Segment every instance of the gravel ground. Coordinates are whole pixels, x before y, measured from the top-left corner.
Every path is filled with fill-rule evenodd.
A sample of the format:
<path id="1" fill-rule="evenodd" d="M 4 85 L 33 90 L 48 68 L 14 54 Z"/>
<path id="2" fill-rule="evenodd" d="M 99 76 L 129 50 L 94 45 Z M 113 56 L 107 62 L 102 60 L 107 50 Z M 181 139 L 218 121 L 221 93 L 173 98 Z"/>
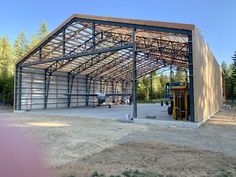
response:
<path id="1" fill-rule="evenodd" d="M 208 121 L 199 128 L 193 129 L 186 129 L 180 128 L 166 127 L 148 126 L 148 131 L 142 132 L 136 131 L 138 132 L 133 132 L 127 136 L 126 136 L 119 140 L 120 143 L 131 142 L 161 142 L 161 143 L 177 145 L 182 146 L 187 146 L 210 151 L 216 152 L 220 152 L 230 156 L 236 157 L 236 113 L 232 112 L 225 111 L 223 112 L 219 112 Z"/>
<path id="2" fill-rule="evenodd" d="M 47 160 L 50 167 L 53 167 L 65 164 L 87 156 L 101 151 L 107 148 L 112 147 L 116 145 L 116 141 L 125 136 L 135 131 L 147 131 L 147 127 L 143 125 L 139 125 L 124 123 L 117 122 L 110 120 L 89 119 L 77 118 L 54 116 L 27 115 L 23 114 L 10 113 L 1 114 L 1 120 L 4 120 L 8 126 L 11 126 L 23 129 L 27 135 L 33 136 L 33 138 L 38 140 L 41 145 L 41 150 L 48 156 Z"/>
<path id="3" fill-rule="evenodd" d="M 127 143 L 108 148 L 101 152 L 79 160 L 75 162 L 56 167 L 53 177 L 63 176 L 64 177 L 74 176 L 79 177 L 86 176 L 90 177 L 92 173 L 96 171 L 100 174 L 104 174 L 108 176 L 113 175 L 121 175 L 122 172 L 126 170 L 138 170 L 142 172 L 150 172 L 155 174 L 155 176 L 146 176 L 149 177 L 195 177 L 230 177 L 236 176 L 236 159 L 221 154 L 208 151 L 198 150 L 182 146 L 168 145 L 160 143 Z M 143 175 L 136 177 L 145 177 Z M 227 176 L 224 174 L 230 174 Z"/>
<path id="4" fill-rule="evenodd" d="M 54 172 L 52 176 L 68 176 L 72 175 L 79 176 L 88 176 L 94 171 L 101 171 L 108 175 L 121 173 L 124 169 L 133 169 L 146 170 L 160 173 L 164 175 L 181 176 L 216 176 L 220 174 L 220 170 L 227 170 L 231 176 L 236 176 L 236 109 L 229 111 L 224 111 L 218 113 L 201 127 L 196 129 L 188 129 L 123 123 L 113 120 L 89 119 L 74 117 L 68 117 L 48 115 L 37 115 L 21 113 L 12 113 L 5 111 L 0 113 L 0 120 L 5 121 L 6 125 L 23 129 L 27 135 L 32 136 L 39 141 L 42 150 L 46 157 L 49 166 Z"/>

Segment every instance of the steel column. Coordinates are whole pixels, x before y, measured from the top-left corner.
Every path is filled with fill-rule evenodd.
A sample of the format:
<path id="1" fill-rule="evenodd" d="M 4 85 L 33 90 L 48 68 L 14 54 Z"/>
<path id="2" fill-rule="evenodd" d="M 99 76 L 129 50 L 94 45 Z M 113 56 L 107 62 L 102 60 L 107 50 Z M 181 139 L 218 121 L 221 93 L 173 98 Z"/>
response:
<path id="1" fill-rule="evenodd" d="M 106 89 L 106 80 L 104 80 L 103 85 L 103 90 L 102 88 L 104 94 L 106 92 L 105 87 Z"/>
<path id="2" fill-rule="evenodd" d="M 118 81 L 116 81 L 115 86 L 115 93 L 117 93 L 117 89 Z M 115 99 L 116 101 L 118 97 L 116 95 Z"/>
<path id="3" fill-rule="evenodd" d="M 102 90 L 102 77 L 100 80 L 100 93 L 104 92 Z"/>
<path id="4" fill-rule="evenodd" d="M 153 73 L 154 72 L 150 73 L 150 99 L 152 102 L 153 98 Z"/>
<path id="5" fill-rule="evenodd" d="M 108 90 L 109 83 L 110 82 L 106 80 L 106 86 L 105 93 L 108 93 L 109 89 Z"/>
<path id="6" fill-rule="evenodd" d="M 193 69 L 193 62 L 192 47 L 193 47 L 192 44 L 192 35 L 190 35 L 188 36 L 189 46 L 189 79 L 190 83 L 189 92 L 189 98 L 190 104 L 189 102 L 190 110 L 190 121 L 193 122 L 195 121 L 194 103 L 194 86 Z"/>
<path id="7" fill-rule="evenodd" d="M 91 85 L 92 79 L 90 77 L 89 79 L 88 92 L 89 95 L 90 93 Z M 89 104 L 89 98 L 91 97 L 87 96 L 86 101 L 86 106 L 90 105 Z"/>
<path id="8" fill-rule="evenodd" d="M 74 80 L 75 77 L 69 73 L 68 74 L 68 109 L 70 107 L 71 101 L 71 96 L 73 88 L 73 84 Z"/>
<path id="9" fill-rule="evenodd" d="M 86 86 L 85 84 L 86 90 L 86 94 L 89 94 L 88 93 L 88 78 L 86 74 Z M 88 96 L 86 95 L 86 108 L 88 104 L 87 103 Z"/>
<path id="10" fill-rule="evenodd" d="M 122 80 L 121 83 L 121 91 L 123 94 L 125 89 L 124 88 L 124 82 L 126 81 Z M 124 101 L 124 96 L 121 96 L 121 99 L 123 103 Z"/>
<path id="11" fill-rule="evenodd" d="M 95 83 L 97 83 L 97 82 L 93 80 L 93 94 L 95 94 Z M 93 97 L 93 108 L 95 107 L 95 103 L 94 105 L 95 101 L 95 97 Z"/>
<path id="12" fill-rule="evenodd" d="M 136 29 L 133 29 L 132 35 L 133 51 L 132 50 L 133 54 L 133 65 L 132 70 L 133 68 L 132 72 L 133 84 L 133 94 L 132 92 L 133 96 L 133 118 L 137 118 L 137 74 L 136 61 L 137 63 L 136 59 L 137 55 L 136 48 Z"/>
<path id="13" fill-rule="evenodd" d="M 111 83 L 112 87 L 112 93 L 115 93 L 114 81 L 113 79 Z M 115 96 L 113 94 L 112 99 L 112 103 L 115 103 Z"/>
<path id="14" fill-rule="evenodd" d="M 47 107 L 48 97 L 49 92 L 50 80 L 52 73 L 49 72 L 48 73 L 46 69 L 45 71 L 44 86 L 44 109 L 48 108 Z"/>
<path id="15" fill-rule="evenodd" d="M 17 66 L 15 66 L 15 70 L 14 81 L 14 110 L 17 110 L 17 105 L 18 97 L 17 99 L 18 93 L 17 95 L 18 89 L 18 70 Z"/>
<path id="16" fill-rule="evenodd" d="M 91 81 L 93 80 L 91 78 L 88 78 L 87 74 L 86 77 L 86 94 L 88 94 L 90 93 Z M 86 108 L 88 106 L 89 100 L 89 96 L 87 95 L 86 96 Z M 88 79 L 89 79 L 89 83 L 88 84 Z"/>
<path id="17" fill-rule="evenodd" d="M 18 110 L 21 110 L 21 105 L 22 91 L 22 67 L 17 66 L 18 70 L 18 85 L 17 83 L 18 87 L 18 106 L 17 104 Z"/>

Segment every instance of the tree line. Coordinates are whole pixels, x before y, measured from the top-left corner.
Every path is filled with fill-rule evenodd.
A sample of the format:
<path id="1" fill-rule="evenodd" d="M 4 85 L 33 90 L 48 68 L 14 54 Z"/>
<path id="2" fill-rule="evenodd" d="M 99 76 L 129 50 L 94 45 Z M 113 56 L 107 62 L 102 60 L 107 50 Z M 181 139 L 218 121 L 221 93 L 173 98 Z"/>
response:
<path id="1" fill-rule="evenodd" d="M 165 97 L 165 87 L 166 83 L 173 82 L 185 82 L 186 78 L 186 74 L 184 68 L 177 68 L 175 75 L 174 73 L 171 80 L 170 73 L 169 75 L 165 74 L 162 74 L 152 73 L 152 76 L 145 76 L 142 78 L 138 80 L 138 91 L 137 89 L 138 96 L 138 100 L 141 101 L 148 101 L 157 99 L 161 99 Z M 232 57 L 232 63 L 228 65 L 225 61 L 222 62 L 221 67 L 223 74 L 223 78 L 225 83 L 224 87 L 225 93 L 225 98 L 228 100 L 236 100 L 236 51 L 235 51 Z M 152 81 L 151 83 L 151 79 L 152 77 Z M 151 86 L 152 84 L 152 88 L 151 90 Z"/>
<path id="2" fill-rule="evenodd" d="M 48 33 L 48 28 L 46 23 L 42 22 L 36 34 L 31 35 L 29 38 L 25 32 L 20 32 L 13 42 L 10 42 L 8 36 L 0 36 L 0 104 L 7 105 L 12 105 L 13 103 L 14 91 L 14 77 L 15 65 L 16 61 L 22 58 L 27 52 L 41 41 Z"/>
<path id="3" fill-rule="evenodd" d="M 232 57 L 233 62 L 231 64 L 227 65 L 225 61 L 222 62 L 221 66 L 223 73 L 225 84 L 225 95 L 226 99 L 231 99 L 231 100 L 236 98 L 235 96 L 236 90 L 236 51 L 235 51 Z"/>
<path id="4" fill-rule="evenodd" d="M 20 59 L 32 48 L 40 41 L 48 35 L 48 28 L 46 23 L 42 22 L 36 34 L 32 34 L 29 38 L 25 32 L 20 32 L 13 42 L 11 43 L 8 36 L 0 36 L 0 104 L 9 105 L 13 105 L 14 89 L 14 75 L 15 65 L 16 61 Z M 158 74 L 157 72 L 154 72 L 149 75 L 143 77 L 138 80 L 137 95 L 138 93 L 138 100 L 142 101 L 146 101 L 164 98 L 165 96 L 165 89 L 166 83 L 173 82 L 186 82 L 186 72 L 184 68 L 179 67 L 171 76 L 165 73 Z M 236 51 L 233 56 L 233 63 L 227 66 L 226 62 L 222 62 L 221 68 L 224 74 L 225 83 L 226 99 L 234 99 L 236 91 L 236 71 L 235 73 L 236 65 Z"/>
<path id="5" fill-rule="evenodd" d="M 166 83 L 175 82 L 186 82 L 187 72 L 186 74 L 186 69 L 182 67 L 178 67 L 175 69 L 175 73 L 172 69 L 168 69 L 168 71 L 162 73 L 154 72 L 149 75 L 143 77 L 138 80 L 137 89 L 137 96 L 139 101 L 144 102 L 142 101 L 146 102 L 158 100 L 165 98 L 166 90 Z"/>

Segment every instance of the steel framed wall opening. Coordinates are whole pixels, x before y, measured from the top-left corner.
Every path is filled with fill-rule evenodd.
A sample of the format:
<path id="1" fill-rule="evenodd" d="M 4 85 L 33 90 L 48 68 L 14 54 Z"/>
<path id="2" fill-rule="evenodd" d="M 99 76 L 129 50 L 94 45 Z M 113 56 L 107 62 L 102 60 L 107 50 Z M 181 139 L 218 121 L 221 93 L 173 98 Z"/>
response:
<path id="1" fill-rule="evenodd" d="M 36 103 L 35 99 L 40 101 L 37 103 L 39 108 L 48 108 L 50 103 L 70 107 L 76 103 L 76 106 L 83 105 L 87 106 L 96 102 L 93 98 L 88 97 L 78 98 L 71 97 L 71 93 L 89 93 L 97 91 L 112 92 L 126 93 L 131 92 L 133 96 L 133 118 L 138 117 L 137 112 L 137 79 L 153 72 L 167 68 L 171 66 L 179 66 L 188 68 L 190 88 L 190 121 L 194 122 L 193 66 L 192 62 L 193 58 L 192 34 L 193 26 L 188 25 L 132 20 L 112 18 L 98 17 L 83 15 L 73 15 L 24 57 L 16 63 L 15 92 L 15 110 L 29 109 L 24 105 L 30 105 L 30 110 Z M 52 94 L 58 95 L 57 101 L 55 102 L 56 97 L 51 98 Z M 52 89 L 56 90 L 51 93 Z M 64 96 L 67 92 L 68 96 Z"/>

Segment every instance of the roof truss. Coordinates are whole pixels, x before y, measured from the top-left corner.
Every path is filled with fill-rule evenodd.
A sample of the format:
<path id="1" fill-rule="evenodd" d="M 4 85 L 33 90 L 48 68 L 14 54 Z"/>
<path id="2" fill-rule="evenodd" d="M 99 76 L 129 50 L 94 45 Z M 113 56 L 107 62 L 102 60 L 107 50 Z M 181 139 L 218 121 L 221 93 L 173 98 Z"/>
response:
<path id="1" fill-rule="evenodd" d="M 132 39 L 132 35 L 133 29 L 136 29 L 135 45 L 137 56 L 137 77 L 147 74 L 152 70 L 154 71 L 169 65 L 188 67 L 189 63 L 189 46 L 191 42 L 188 37 L 191 33 L 191 29 L 187 26 L 186 29 L 179 25 L 175 28 L 164 24 L 158 25 L 151 22 L 144 23 L 144 21 L 132 21 L 116 19 L 99 18 L 74 15 L 53 32 L 44 40 L 16 64 L 17 66 L 24 67 L 32 67 L 44 69 L 47 74 L 51 75 L 56 71 L 67 72 L 71 77 L 75 77 L 80 74 L 86 75 L 90 78 L 101 78 L 107 80 L 132 80 L 132 50 L 134 46 Z"/>

